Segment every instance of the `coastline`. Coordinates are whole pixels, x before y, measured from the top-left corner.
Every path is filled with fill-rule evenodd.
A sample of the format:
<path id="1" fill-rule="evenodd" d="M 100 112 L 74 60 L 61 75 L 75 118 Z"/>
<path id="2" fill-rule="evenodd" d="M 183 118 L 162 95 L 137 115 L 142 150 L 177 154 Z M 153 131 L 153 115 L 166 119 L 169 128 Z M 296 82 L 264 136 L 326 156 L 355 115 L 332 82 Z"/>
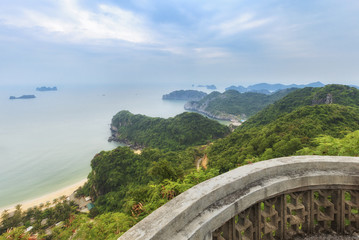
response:
<path id="1" fill-rule="evenodd" d="M 86 183 L 87 179 L 88 178 L 85 178 L 78 182 L 63 188 L 44 195 L 39 197 L 14 204 L 10 205 L 11 206 L 1 207 L 0 210 L 0 217 L 4 210 L 8 210 L 10 212 L 16 211 L 15 210 L 16 205 L 20 204 L 22 205 L 21 209 L 23 210 L 21 211 L 26 211 L 28 209 L 33 207 L 38 206 L 42 203 L 45 204 L 48 202 L 52 203 L 54 199 L 64 196 L 68 197 L 80 187 L 84 185 Z"/>

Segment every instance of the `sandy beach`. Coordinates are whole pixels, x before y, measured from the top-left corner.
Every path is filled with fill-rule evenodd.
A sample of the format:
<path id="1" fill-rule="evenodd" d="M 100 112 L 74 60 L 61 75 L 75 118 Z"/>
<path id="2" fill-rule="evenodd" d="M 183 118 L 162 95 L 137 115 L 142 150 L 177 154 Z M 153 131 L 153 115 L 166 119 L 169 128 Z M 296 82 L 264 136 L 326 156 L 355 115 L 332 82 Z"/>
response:
<path id="1" fill-rule="evenodd" d="M 0 208 L 0 215 L 5 210 L 9 210 L 9 212 L 11 212 L 15 210 L 15 206 L 19 204 L 23 205 L 22 206 L 22 210 L 24 211 L 32 207 L 39 206 L 41 203 L 46 204 L 46 202 L 48 202 L 52 203 L 54 199 L 58 198 L 65 195 L 66 197 L 69 196 L 76 190 L 81 186 L 85 185 L 84 184 L 87 180 L 87 178 L 76 183 L 61 189 L 53 192 L 34 199 L 21 202 L 5 207 Z"/>

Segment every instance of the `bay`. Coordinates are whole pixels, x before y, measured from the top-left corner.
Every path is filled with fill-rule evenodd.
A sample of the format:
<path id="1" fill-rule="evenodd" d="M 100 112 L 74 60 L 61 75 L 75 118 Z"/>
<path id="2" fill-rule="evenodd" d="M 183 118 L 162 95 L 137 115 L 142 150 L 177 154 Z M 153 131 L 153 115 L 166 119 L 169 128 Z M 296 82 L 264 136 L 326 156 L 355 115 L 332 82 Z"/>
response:
<path id="1" fill-rule="evenodd" d="M 90 170 L 90 162 L 94 155 L 103 150 L 111 150 L 119 145 L 116 143 L 106 141 L 110 135 L 109 129 L 112 116 L 122 110 L 128 110 L 136 114 L 142 114 L 154 117 L 172 117 L 184 111 L 183 107 L 184 101 L 165 101 L 161 99 L 162 95 L 177 89 L 161 86 L 148 86 L 113 85 L 109 86 L 58 86 L 59 90 L 52 92 L 35 92 L 35 86 L 8 87 L 0 90 L 0 208 L 35 198 L 62 188 L 86 178 Z M 9 95 L 20 96 L 27 94 L 36 94 L 36 99 L 25 99 L 9 100 Z"/>

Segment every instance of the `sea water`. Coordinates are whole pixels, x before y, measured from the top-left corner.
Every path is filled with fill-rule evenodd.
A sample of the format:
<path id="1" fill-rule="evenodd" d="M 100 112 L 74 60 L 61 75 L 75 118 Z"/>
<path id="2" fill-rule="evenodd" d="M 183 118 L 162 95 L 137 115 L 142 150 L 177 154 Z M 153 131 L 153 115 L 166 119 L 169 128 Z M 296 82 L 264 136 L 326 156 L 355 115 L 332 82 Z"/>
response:
<path id="1" fill-rule="evenodd" d="M 162 101 L 162 95 L 177 89 L 154 86 L 113 86 L 58 86 L 58 91 L 40 92 L 34 91 L 37 86 L 15 87 L 0 90 L 0 208 L 38 197 L 65 187 L 86 178 L 91 169 L 90 164 L 94 155 L 103 150 L 111 150 L 119 145 L 116 143 L 107 141 L 110 134 L 110 124 L 113 115 L 122 110 L 128 110 L 136 114 L 142 114 L 154 117 L 172 117 L 184 111 L 184 101 Z M 32 94 L 36 95 L 36 99 L 25 99 L 9 100 L 10 95 L 18 96 Z"/>

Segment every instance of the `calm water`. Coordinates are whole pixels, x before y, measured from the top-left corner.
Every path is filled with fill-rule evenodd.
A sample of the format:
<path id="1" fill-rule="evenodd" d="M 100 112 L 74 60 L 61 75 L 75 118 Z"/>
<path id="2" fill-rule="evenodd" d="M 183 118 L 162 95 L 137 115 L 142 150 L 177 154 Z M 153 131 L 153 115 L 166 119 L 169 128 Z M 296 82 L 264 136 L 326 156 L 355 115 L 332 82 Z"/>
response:
<path id="1" fill-rule="evenodd" d="M 117 86 L 105 87 L 87 87 L 82 89 L 73 87 L 60 86 L 58 92 L 37 92 L 33 89 L 37 86 L 26 87 L 0 90 L 0 208 L 22 201 L 31 199 L 62 188 L 86 177 L 90 170 L 90 161 L 95 154 L 102 150 L 109 150 L 117 147 L 116 143 L 108 143 L 107 139 L 110 135 L 109 126 L 112 116 L 121 110 L 128 110 L 134 113 L 139 113 L 156 117 L 171 117 L 184 111 L 183 106 L 185 102 L 177 101 L 162 101 L 162 95 L 176 89 L 149 87 L 138 88 Z M 35 94 L 38 98 L 23 100 L 9 100 L 9 95 L 20 96 L 26 94 Z"/>

